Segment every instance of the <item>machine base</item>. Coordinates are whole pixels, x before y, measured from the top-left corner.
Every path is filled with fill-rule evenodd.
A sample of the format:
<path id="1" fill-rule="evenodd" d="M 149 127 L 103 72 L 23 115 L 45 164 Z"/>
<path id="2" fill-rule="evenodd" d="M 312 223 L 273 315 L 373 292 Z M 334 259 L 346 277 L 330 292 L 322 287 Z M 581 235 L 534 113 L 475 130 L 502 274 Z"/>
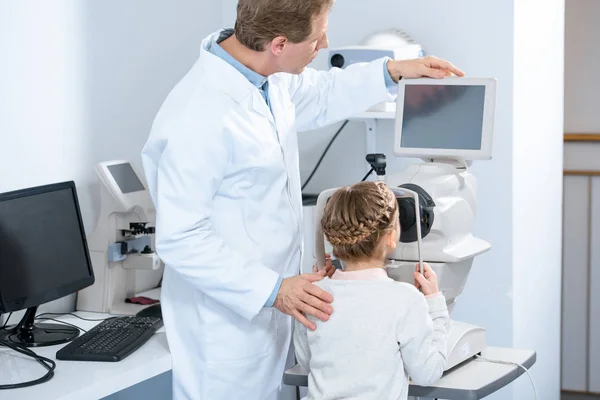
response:
<path id="1" fill-rule="evenodd" d="M 456 321 L 451 321 L 450 330 L 448 340 L 446 371 L 482 352 L 486 347 L 486 332 L 484 328 Z"/>

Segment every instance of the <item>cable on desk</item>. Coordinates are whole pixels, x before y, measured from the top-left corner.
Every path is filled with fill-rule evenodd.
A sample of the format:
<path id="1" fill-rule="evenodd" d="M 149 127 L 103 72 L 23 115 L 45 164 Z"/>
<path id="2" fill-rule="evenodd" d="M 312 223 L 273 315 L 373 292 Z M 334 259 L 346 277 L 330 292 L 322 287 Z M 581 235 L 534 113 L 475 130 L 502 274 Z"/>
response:
<path id="1" fill-rule="evenodd" d="M 60 316 L 69 315 L 85 321 L 100 322 L 113 318 L 115 317 L 110 317 L 98 319 L 92 319 L 86 318 L 79 316 L 74 313 L 44 313 L 37 315 L 36 318 L 48 315 Z"/>
<path id="2" fill-rule="evenodd" d="M 38 316 L 34 319 L 39 320 L 50 320 L 55 322 L 61 324 L 72 327 L 81 331 L 85 333 L 87 333 L 87 330 L 84 329 L 73 324 L 59 320 L 54 318 L 44 317 L 41 318 Z"/>
<path id="3" fill-rule="evenodd" d="M 8 347 L 14 351 L 30 357 L 34 359 L 44 367 L 48 372 L 42 377 L 31 381 L 13 384 L 0 385 L 0 390 L 5 390 L 23 388 L 28 387 L 47 382 L 54 376 L 54 371 L 56 367 L 56 363 L 52 360 L 42 356 L 40 356 L 28 348 L 24 346 L 0 339 L 0 346 Z"/>
<path id="4" fill-rule="evenodd" d="M 535 399 L 538 400 L 538 396 L 536 387 L 532 377 L 531 376 L 527 368 L 520 364 L 512 362 L 496 360 L 492 360 L 481 356 L 480 355 L 476 355 L 476 357 L 480 360 L 488 362 L 506 365 L 516 366 L 524 370 L 524 371 L 528 377 L 532 385 L 534 392 Z"/>
<path id="5" fill-rule="evenodd" d="M 23 388 L 32 386 L 47 382 L 54 376 L 54 372 L 56 368 L 56 363 L 52 360 L 37 354 L 25 346 L 11 342 L 10 340 L 6 340 L 0 339 L 0 347 L 7 347 L 14 351 L 34 359 L 47 370 L 46 374 L 40 378 L 26 382 L 18 383 L 14 384 L 0 385 L 0 390 L 6 390 Z M 85 333 L 87 331 L 75 325 L 52 318 L 42 317 L 45 315 L 64 315 L 66 314 L 50 313 L 45 313 L 36 316 L 36 320 L 51 320 L 60 324 L 70 326 L 84 332 Z M 7 326 L 12 313 L 10 313 L 0 330 L 5 330 Z M 92 321 L 103 321 L 83 318 L 69 312 L 68 314 L 83 320 Z"/>
<path id="6" fill-rule="evenodd" d="M 36 319 L 40 319 L 42 320 L 46 319 L 54 321 L 65 325 L 69 325 L 81 331 L 87 332 L 81 328 L 62 321 L 58 321 L 54 319 L 50 318 L 39 318 L 48 315 L 58 316 L 69 315 L 84 321 L 99 322 L 113 318 L 115 317 L 111 317 L 99 319 L 91 319 L 82 317 L 77 315 L 73 313 L 43 313 L 36 316 Z M 13 313 L 9 313 L 7 318 L 0 330 L 5 330 L 11 317 Z"/>

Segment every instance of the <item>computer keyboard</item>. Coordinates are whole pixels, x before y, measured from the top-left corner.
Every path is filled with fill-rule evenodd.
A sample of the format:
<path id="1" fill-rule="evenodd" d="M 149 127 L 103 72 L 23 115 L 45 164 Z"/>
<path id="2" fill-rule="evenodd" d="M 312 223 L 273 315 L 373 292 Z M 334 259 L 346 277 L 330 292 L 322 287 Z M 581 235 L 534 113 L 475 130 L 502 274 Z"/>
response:
<path id="1" fill-rule="evenodd" d="M 57 352 L 56 357 L 59 360 L 82 361 L 95 361 L 114 362 L 121 361 L 144 344 L 162 325 L 162 319 L 157 317 L 140 317 L 134 316 L 113 318 L 103 321 L 86 333 L 77 338 Z"/>

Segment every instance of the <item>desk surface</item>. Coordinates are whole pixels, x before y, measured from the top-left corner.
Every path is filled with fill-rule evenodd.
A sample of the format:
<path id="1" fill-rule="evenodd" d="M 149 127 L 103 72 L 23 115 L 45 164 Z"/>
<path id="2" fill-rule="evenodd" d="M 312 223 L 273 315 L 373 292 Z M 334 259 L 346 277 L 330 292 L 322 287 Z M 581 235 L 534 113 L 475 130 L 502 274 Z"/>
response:
<path id="1" fill-rule="evenodd" d="M 21 400 L 46 399 L 66 400 L 99 399 L 120 391 L 146 380 L 171 370 L 171 358 L 163 327 L 139 349 L 121 362 L 112 363 L 61 361 L 56 360 L 56 352 L 64 345 L 38 348 L 32 348 L 36 353 L 54 360 L 57 364 L 54 376 L 51 380 L 43 384 L 21 389 L 0 391 L 0 400 L 8 400 L 17 399 Z M 6 348 L 0 348 L 0 384 L 8 384 L 26 381 L 39 378 L 47 372 L 43 367 L 34 360 Z M 72 316 L 65 316 L 58 319 L 88 330 L 99 323 L 79 319 Z M 110 317 L 105 314 L 79 312 L 76 314 L 85 318 L 98 319 Z M 54 321 L 44 321 L 50 323 Z"/>
<path id="2" fill-rule="evenodd" d="M 424 387 L 412 384 L 409 387 L 409 396 L 428 398 L 439 398 L 457 400 L 477 400 L 483 398 L 507 385 L 519 377 L 524 371 L 516 366 L 492 363 L 479 359 L 475 359 L 464 363 L 446 372 L 442 378 L 434 385 L 430 387 Z M 482 356 L 490 359 L 517 363 L 529 368 L 536 362 L 536 352 L 529 350 L 523 350 L 507 348 L 496 348 L 490 347 L 483 352 Z M 307 386 L 308 381 L 306 372 L 300 366 L 295 366 L 284 373 L 284 383 L 293 386 Z"/>

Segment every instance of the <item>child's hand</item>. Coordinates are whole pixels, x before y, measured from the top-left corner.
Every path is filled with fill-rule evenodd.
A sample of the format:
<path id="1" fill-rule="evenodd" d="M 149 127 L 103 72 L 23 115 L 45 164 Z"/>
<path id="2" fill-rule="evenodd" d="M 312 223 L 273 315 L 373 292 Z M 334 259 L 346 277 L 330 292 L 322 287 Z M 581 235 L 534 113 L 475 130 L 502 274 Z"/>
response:
<path id="1" fill-rule="evenodd" d="M 430 295 L 435 294 L 439 292 L 437 276 L 436 274 L 427 263 L 423 263 L 424 275 L 420 273 L 420 268 L 418 263 L 414 275 L 415 280 L 414 284 L 417 289 L 420 289 L 423 294 L 427 296 Z"/>
<path id="2" fill-rule="evenodd" d="M 318 270 L 318 266 L 315 264 L 313 266 L 313 273 L 317 273 L 322 272 L 320 273 L 324 276 L 331 277 L 334 273 L 336 269 L 332 262 L 330 254 L 326 253 L 325 256 L 326 259 L 325 266 L 321 271 Z"/>

